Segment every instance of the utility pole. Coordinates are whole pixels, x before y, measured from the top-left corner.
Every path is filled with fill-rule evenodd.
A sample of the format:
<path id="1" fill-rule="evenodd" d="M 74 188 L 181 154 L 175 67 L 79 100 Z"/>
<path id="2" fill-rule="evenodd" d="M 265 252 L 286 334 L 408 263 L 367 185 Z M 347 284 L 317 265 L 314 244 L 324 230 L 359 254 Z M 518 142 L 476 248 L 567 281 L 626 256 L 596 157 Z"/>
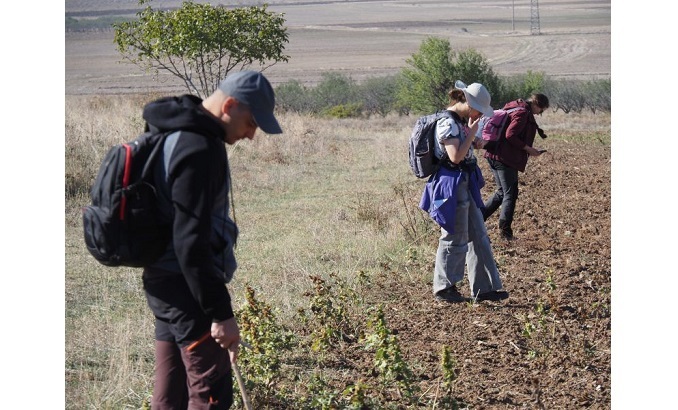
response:
<path id="1" fill-rule="evenodd" d="M 541 35 L 540 30 L 539 11 L 538 0 L 531 0 L 531 35 Z"/>
<path id="2" fill-rule="evenodd" d="M 515 0 L 512 0 L 512 32 L 515 32 Z"/>

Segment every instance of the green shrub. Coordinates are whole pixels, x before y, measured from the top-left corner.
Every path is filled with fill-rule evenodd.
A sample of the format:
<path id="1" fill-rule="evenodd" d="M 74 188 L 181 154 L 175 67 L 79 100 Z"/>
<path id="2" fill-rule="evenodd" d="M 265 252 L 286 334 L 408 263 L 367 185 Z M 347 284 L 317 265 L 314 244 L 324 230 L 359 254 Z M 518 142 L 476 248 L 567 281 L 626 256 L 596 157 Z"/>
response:
<path id="1" fill-rule="evenodd" d="M 492 106 L 499 109 L 509 102 L 520 98 L 527 99 L 533 93 L 542 93 L 547 95 L 551 100 L 551 96 L 545 92 L 545 84 L 547 80 L 545 73 L 529 71 L 525 74 L 516 75 L 502 78 L 502 85 L 500 91 L 497 95 L 492 94 Z"/>
<path id="2" fill-rule="evenodd" d="M 275 91 L 276 105 L 276 109 L 283 111 L 288 111 L 300 113 L 304 113 L 311 112 L 314 107 L 310 91 L 297 80 L 292 80 L 278 86 Z"/>
<path id="3" fill-rule="evenodd" d="M 398 84 L 398 76 L 392 75 L 390 76 L 369 78 L 360 85 L 357 92 L 362 102 L 363 108 L 363 112 L 369 115 L 376 114 L 384 116 L 395 110 Z"/>
<path id="4" fill-rule="evenodd" d="M 348 103 L 346 104 L 342 104 L 327 108 L 328 109 L 323 110 L 322 115 L 335 118 L 353 118 L 360 117 L 362 113 L 362 103 Z"/>
<path id="5" fill-rule="evenodd" d="M 292 348 L 293 336 L 285 327 L 279 324 L 275 310 L 264 302 L 255 298 L 255 293 L 252 287 L 246 285 L 246 296 L 247 304 L 236 313 L 243 341 L 247 342 L 249 347 L 240 350 L 239 361 L 247 377 L 246 385 L 249 391 L 254 391 L 253 399 L 262 404 L 273 399 L 279 392 L 277 385 L 283 378 L 281 371 L 282 356 Z"/>
<path id="6" fill-rule="evenodd" d="M 335 106 L 350 104 L 356 102 L 356 83 L 349 77 L 340 73 L 328 72 L 322 74 L 322 81 L 313 89 L 312 94 L 315 105 L 319 112 Z"/>

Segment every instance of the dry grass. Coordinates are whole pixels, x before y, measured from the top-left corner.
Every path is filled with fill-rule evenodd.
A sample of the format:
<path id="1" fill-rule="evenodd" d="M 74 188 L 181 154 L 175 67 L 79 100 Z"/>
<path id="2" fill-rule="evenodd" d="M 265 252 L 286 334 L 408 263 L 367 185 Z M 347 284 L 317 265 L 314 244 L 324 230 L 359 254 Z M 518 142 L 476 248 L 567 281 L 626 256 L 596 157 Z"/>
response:
<path id="1" fill-rule="evenodd" d="M 236 309 L 243 305 L 245 285 L 253 286 L 260 297 L 280 311 L 280 317 L 288 323 L 302 303 L 302 294 L 311 287 L 310 275 L 326 276 L 333 272 L 351 282 L 358 270 L 377 275 L 381 264 L 395 261 L 402 263 L 412 249 L 425 256 L 431 253 L 430 244 L 413 241 L 407 227 L 418 225 L 426 229 L 426 222 L 407 222 L 416 209 L 423 182 L 413 178 L 407 165 L 406 141 L 415 118 L 391 116 L 385 118 L 332 120 L 285 114 L 279 117 L 285 134 L 278 136 L 259 135 L 254 141 L 246 141 L 228 148 L 234 182 L 236 218 L 241 232 L 237 249 L 239 269 L 230 288 Z M 141 106 L 152 96 L 67 97 L 66 105 L 66 300 L 66 408 L 137 408 L 150 395 L 153 363 L 153 320 L 144 302 L 139 269 L 102 267 L 89 256 L 82 242 L 79 208 L 87 200 L 85 196 L 107 146 L 133 138 L 141 128 Z M 553 140 L 581 128 L 599 130 L 609 138 L 609 115 L 567 115 L 549 112 L 539 121 Z M 415 277 L 423 282 L 429 277 Z"/>

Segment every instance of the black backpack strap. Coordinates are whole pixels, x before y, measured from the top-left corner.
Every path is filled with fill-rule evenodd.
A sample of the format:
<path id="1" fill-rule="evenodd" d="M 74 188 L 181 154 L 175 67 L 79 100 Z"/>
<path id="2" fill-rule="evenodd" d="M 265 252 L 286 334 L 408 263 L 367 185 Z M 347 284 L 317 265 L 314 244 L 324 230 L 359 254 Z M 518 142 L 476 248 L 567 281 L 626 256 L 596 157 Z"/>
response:
<path id="1" fill-rule="evenodd" d="M 459 119 L 459 115 L 454 112 L 446 109 L 438 112 L 439 115 L 436 121 L 435 127 L 433 131 L 433 136 L 435 144 L 439 144 L 437 136 L 437 123 L 440 119 L 445 118 L 450 118 L 454 120 Z M 443 152 L 441 157 L 438 161 L 438 165 L 441 166 L 449 164 L 453 164 L 452 163 L 449 158 L 447 151 L 443 146 L 442 152 Z"/>
<path id="2" fill-rule="evenodd" d="M 141 180 L 147 182 L 152 180 L 153 176 L 153 169 L 156 159 L 159 154 L 164 148 L 164 142 L 167 137 L 171 132 L 166 132 L 159 135 L 154 147 L 147 160 L 144 165 L 141 176 Z"/>

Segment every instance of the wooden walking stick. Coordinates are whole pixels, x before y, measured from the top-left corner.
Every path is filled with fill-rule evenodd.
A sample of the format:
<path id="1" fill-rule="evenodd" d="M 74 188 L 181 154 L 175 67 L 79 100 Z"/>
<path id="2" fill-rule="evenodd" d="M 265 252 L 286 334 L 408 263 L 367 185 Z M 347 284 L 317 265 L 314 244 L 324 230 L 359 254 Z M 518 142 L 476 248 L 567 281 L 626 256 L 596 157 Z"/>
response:
<path id="1" fill-rule="evenodd" d="M 245 388 L 244 382 L 237 363 L 232 362 L 231 364 L 240 390 L 243 401 L 243 403 L 245 410 L 252 410 L 251 403 Z M 241 345 L 247 348 L 251 348 L 251 346 L 245 342 L 241 340 Z"/>
<path id="2" fill-rule="evenodd" d="M 245 389 L 244 383 L 237 363 L 231 363 L 239 388 L 242 397 L 245 410 L 252 410 L 251 404 L 249 398 Z"/>

